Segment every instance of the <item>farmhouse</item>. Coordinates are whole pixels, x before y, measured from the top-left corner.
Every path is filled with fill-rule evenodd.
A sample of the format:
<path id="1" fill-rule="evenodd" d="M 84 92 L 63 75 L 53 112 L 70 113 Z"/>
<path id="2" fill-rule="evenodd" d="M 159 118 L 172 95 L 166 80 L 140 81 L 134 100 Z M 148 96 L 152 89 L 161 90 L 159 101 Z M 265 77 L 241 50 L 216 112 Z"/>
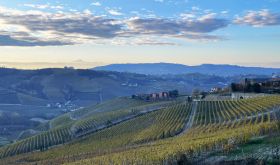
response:
<path id="1" fill-rule="evenodd" d="M 173 90 L 173 91 L 166 92 L 162 92 L 147 94 L 140 94 L 132 95 L 132 99 L 136 99 L 148 101 L 154 101 L 165 100 L 178 97 L 178 95 L 179 95 L 177 90 Z"/>

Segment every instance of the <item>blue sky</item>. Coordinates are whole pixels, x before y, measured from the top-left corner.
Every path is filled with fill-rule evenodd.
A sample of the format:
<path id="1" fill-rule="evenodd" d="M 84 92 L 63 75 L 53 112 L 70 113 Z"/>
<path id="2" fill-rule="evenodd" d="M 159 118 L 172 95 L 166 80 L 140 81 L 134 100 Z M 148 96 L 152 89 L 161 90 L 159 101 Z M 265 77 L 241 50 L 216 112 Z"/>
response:
<path id="1" fill-rule="evenodd" d="M 112 63 L 172 62 L 193 65 L 205 63 L 226 64 L 233 64 L 253 66 L 280 67 L 280 0 L 229 0 L 225 1 L 217 0 L 52 0 L 11 0 L 9 1 L 0 1 L 0 65 L 11 67 L 26 68 L 59 67 L 66 65 L 72 65 L 82 68 Z"/>

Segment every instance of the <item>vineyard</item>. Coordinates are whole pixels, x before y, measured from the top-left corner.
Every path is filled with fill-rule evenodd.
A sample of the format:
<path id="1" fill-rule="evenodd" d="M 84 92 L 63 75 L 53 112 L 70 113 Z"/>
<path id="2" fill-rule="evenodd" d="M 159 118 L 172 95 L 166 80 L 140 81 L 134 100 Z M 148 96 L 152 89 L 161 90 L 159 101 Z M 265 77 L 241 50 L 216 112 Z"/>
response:
<path id="1" fill-rule="evenodd" d="M 5 147 L 0 148 L 0 157 L 6 157 L 39 150 L 42 151 L 46 150 L 53 146 L 66 143 L 85 135 L 96 132 L 114 125 L 126 120 L 132 119 L 143 114 L 158 110 L 167 105 L 171 103 L 167 102 L 164 102 L 148 105 L 135 106 L 135 107 L 131 109 L 131 104 L 123 105 L 123 102 L 120 102 L 121 106 L 116 108 L 117 110 L 112 111 L 100 112 L 89 112 L 92 114 L 79 120 L 75 120 L 71 119 L 71 113 L 63 115 L 55 119 L 50 122 L 50 129 L 34 136 L 18 141 L 12 144 Z M 135 104 L 135 102 L 132 102 L 133 105 L 141 105 L 139 103 Z M 118 109 L 119 108 L 125 108 L 123 109 Z M 82 113 L 85 114 L 85 112 Z"/>
<path id="2" fill-rule="evenodd" d="M 218 152 L 224 154 L 228 153 L 236 147 L 249 141 L 253 137 L 275 134 L 279 131 L 280 96 L 272 95 L 240 100 L 198 101 L 190 103 L 184 101 L 163 104 L 166 108 L 159 108 L 158 105 L 144 105 L 126 109 L 101 113 L 97 112 L 95 116 L 84 117 L 83 119 L 62 127 L 58 127 L 48 132 L 18 142 L 7 147 L 1 148 L 1 156 L 5 162 L 9 163 L 14 161 L 33 162 L 39 162 L 39 164 L 65 163 L 82 164 L 170 164 L 182 161 L 187 161 L 198 162 L 204 160 L 209 154 Z M 64 145 L 48 149 L 49 146 L 66 143 L 71 140 L 71 142 Z M 34 150 L 47 150 L 43 152 L 35 152 L 28 154 L 23 154 Z M 107 127 L 103 126 L 110 124 L 113 126 Z M 81 135 L 79 131 L 87 133 Z M 13 155 L 19 156 L 9 157 Z"/>
<path id="3" fill-rule="evenodd" d="M 269 121 L 275 119 L 274 113 L 272 112 L 276 111 L 275 106 L 279 104 L 279 97 L 261 97 L 259 98 L 255 98 L 246 100 L 230 101 L 204 101 L 199 103 L 197 110 L 197 114 L 195 118 L 195 126 L 199 126 L 211 124 L 222 125 L 226 125 L 229 127 L 233 127 L 237 124 L 238 125 L 256 123 Z"/>
<path id="4" fill-rule="evenodd" d="M 54 155 L 58 156 L 60 155 L 62 156 L 72 154 L 70 155 L 80 154 L 81 149 L 85 153 L 92 152 L 92 154 L 102 152 L 106 152 L 109 145 L 111 149 L 112 148 L 123 147 L 129 145 L 134 145 L 152 141 L 169 137 L 173 136 L 181 132 L 190 114 L 191 106 L 190 104 L 178 104 L 162 110 L 152 112 L 122 123 L 111 128 L 105 129 L 83 139 L 64 145 L 70 150 L 65 151 L 64 147 L 60 147 L 45 151 L 43 155 L 46 159 L 50 159 Z M 34 153 L 35 155 L 40 153 Z"/>
<path id="5" fill-rule="evenodd" d="M 274 107 L 279 104 L 279 98 L 278 96 L 275 97 L 267 97 L 248 99 L 250 100 L 234 101 L 200 102 L 197 108 L 197 112 L 195 116 L 195 122 L 193 127 L 185 134 L 181 136 L 177 136 L 173 138 L 161 140 L 151 145 L 144 145 L 141 147 L 134 148 L 123 151 L 97 156 L 87 160 L 83 160 L 77 163 L 87 164 L 110 163 L 121 164 L 125 162 L 125 164 L 168 164 L 180 161 L 182 155 L 186 154 L 186 155 L 190 161 L 196 157 L 203 157 L 205 153 L 212 151 L 219 151 L 228 152 L 235 146 L 246 142 L 253 136 L 259 136 L 274 132 L 279 130 L 279 125 L 275 122 L 279 108 Z"/>

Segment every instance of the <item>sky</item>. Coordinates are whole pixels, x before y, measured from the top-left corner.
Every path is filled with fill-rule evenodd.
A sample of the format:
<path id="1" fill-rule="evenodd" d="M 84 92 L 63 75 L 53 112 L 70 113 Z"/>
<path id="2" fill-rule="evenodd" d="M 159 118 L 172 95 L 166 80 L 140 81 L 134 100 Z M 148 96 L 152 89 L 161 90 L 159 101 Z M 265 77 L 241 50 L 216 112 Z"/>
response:
<path id="1" fill-rule="evenodd" d="M 280 67 L 280 0 L 228 0 L 224 1 L 218 0 L 0 0 L 0 66 L 32 69 L 50 67 L 74 66 L 78 68 L 87 68 L 114 63 L 147 63 L 160 62 L 177 63 L 189 65 L 197 65 L 206 63 L 217 64 L 230 64 L 246 66 Z"/>

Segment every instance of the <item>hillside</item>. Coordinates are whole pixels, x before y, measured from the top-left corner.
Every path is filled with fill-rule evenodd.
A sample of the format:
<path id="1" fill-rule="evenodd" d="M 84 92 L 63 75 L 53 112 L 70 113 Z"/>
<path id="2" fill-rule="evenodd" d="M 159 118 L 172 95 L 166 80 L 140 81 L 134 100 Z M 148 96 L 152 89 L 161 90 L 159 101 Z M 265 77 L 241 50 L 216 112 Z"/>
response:
<path id="1" fill-rule="evenodd" d="M 92 69 L 94 70 L 115 71 L 120 72 L 134 73 L 150 75 L 159 75 L 170 74 L 174 75 L 178 74 L 182 74 L 197 73 L 209 75 L 225 76 L 247 75 L 253 74 L 254 75 L 263 75 L 270 76 L 274 73 L 280 73 L 280 69 L 278 68 L 272 68 L 250 67 L 246 67 L 234 65 L 224 65 L 204 64 L 196 66 L 189 66 L 180 64 L 164 63 L 144 63 L 142 64 L 114 64 L 103 66 L 99 66 Z"/>
<path id="2" fill-rule="evenodd" d="M 100 71 L 76 69 L 67 68 L 63 69 L 50 69 L 28 70 L 23 70 L 0 68 L 0 74 L 1 78 L 0 83 L 0 104 L 13 104 L 36 105 L 43 105 L 60 103 L 66 109 L 71 106 L 79 107 L 99 103 L 116 97 L 127 96 L 137 93 L 147 93 L 172 90 L 177 89 L 182 93 L 190 93 L 193 88 L 197 88 L 209 90 L 212 86 L 224 86 L 230 82 L 232 78 L 226 78 L 201 74 L 190 74 L 167 76 L 155 76 L 131 73 L 123 73 L 107 71 Z M 68 107 L 65 103 L 70 104 Z"/>
<path id="3" fill-rule="evenodd" d="M 215 76 L 207 76 L 200 74 L 196 74 L 172 76 L 152 76 L 130 73 L 124 73 L 105 71 L 98 71 L 68 68 L 58 69 L 23 70 L 4 68 L 0 68 L 0 117 L 1 121 L 0 130 L 0 145 L 8 142 L 37 133 L 34 129 L 40 125 L 41 129 L 45 129 L 45 123 L 58 116 L 67 112 L 74 111 L 81 108 L 99 104 L 115 98 L 124 96 L 128 97 L 133 94 L 159 92 L 177 89 L 183 94 L 191 93 L 194 87 L 207 90 L 214 86 L 225 86 L 232 79 Z M 67 122 L 68 119 L 62 116 Z M 101 110 L 107 110 L 105 107 Z"/>
<path id="4" fill-rule="evenodd" d="M 35 151 L 38 150 L 45 150 L 50 147 L 69 142 L 82 137 L 99 131 L 120 123 L 143 115 L 152 112 L 159 110 L 171 103 L 170 101 L 154 102 L 146 102 L 132 99 L 128 98 L 116 98 L 118 99 L 111 100 L 98 105 L 80 109 L 74 112 L 70 112 L 53 119 L 46 123 L 44 123 L 44 126 L 40 126 L 35 130 L 37 135 L 31 134 L 29 136 L 27 132 L 16 142 L 10 145 L 6 146 L 2 148 L 2 157 L 11 156 L 22 153 Z M 16 151 L 14 147 L 19 148 Z"/>
<path id="5" fill-rule="evenodd" d="M 42 152 L 37 152 L 22 154 L 31 151 L 30 149 L 35 146 L 49 144 L 51 139 L 63 139 L 62 133 L 50 134 L 44 139 L 31 140 L 32 138 L 24 142 L 20 142 L 1 149 L 2 163 L 11 164 L 15 162 L 20 163 L 59 164 L 121 164 L 169 164 L 196 163 L 209 161 L 216 163 L 233 161 L 232 155 L 237 156 L 236 159 L 241 161 L 245 159 L 242 155 L 238 155 L 233 152 L 239 147 L 251 142 L 255 138 L 266 136 L 269 137 L 266 141 L 260 143 L 267 143 L 267 148 L 273 145 L 270 139 L 279 134 L 279 105 L 280 97 L 270 95 L 243 100 L 231 101 L 196 101 L 191 103 L 187 103 L 182 99 L 176 101 L 164 108 L 129 119 L 106 128 L 77 139 L 69 143 L 46 150 L 47 148 L 41 148 Z M 267 153 L 267 157 L 262 159 L 266 161 L 273 159 L 273 153 Z M 252 156 L 253 161 L 258 161 L 258 157 Z M 266 146 L 258 146 L 262 149 L 267 150 Z M 88 125 L 95 125 L 87 122 Z M 144 105 L 147 106 L 155 106 L 153 105 Z"/>

